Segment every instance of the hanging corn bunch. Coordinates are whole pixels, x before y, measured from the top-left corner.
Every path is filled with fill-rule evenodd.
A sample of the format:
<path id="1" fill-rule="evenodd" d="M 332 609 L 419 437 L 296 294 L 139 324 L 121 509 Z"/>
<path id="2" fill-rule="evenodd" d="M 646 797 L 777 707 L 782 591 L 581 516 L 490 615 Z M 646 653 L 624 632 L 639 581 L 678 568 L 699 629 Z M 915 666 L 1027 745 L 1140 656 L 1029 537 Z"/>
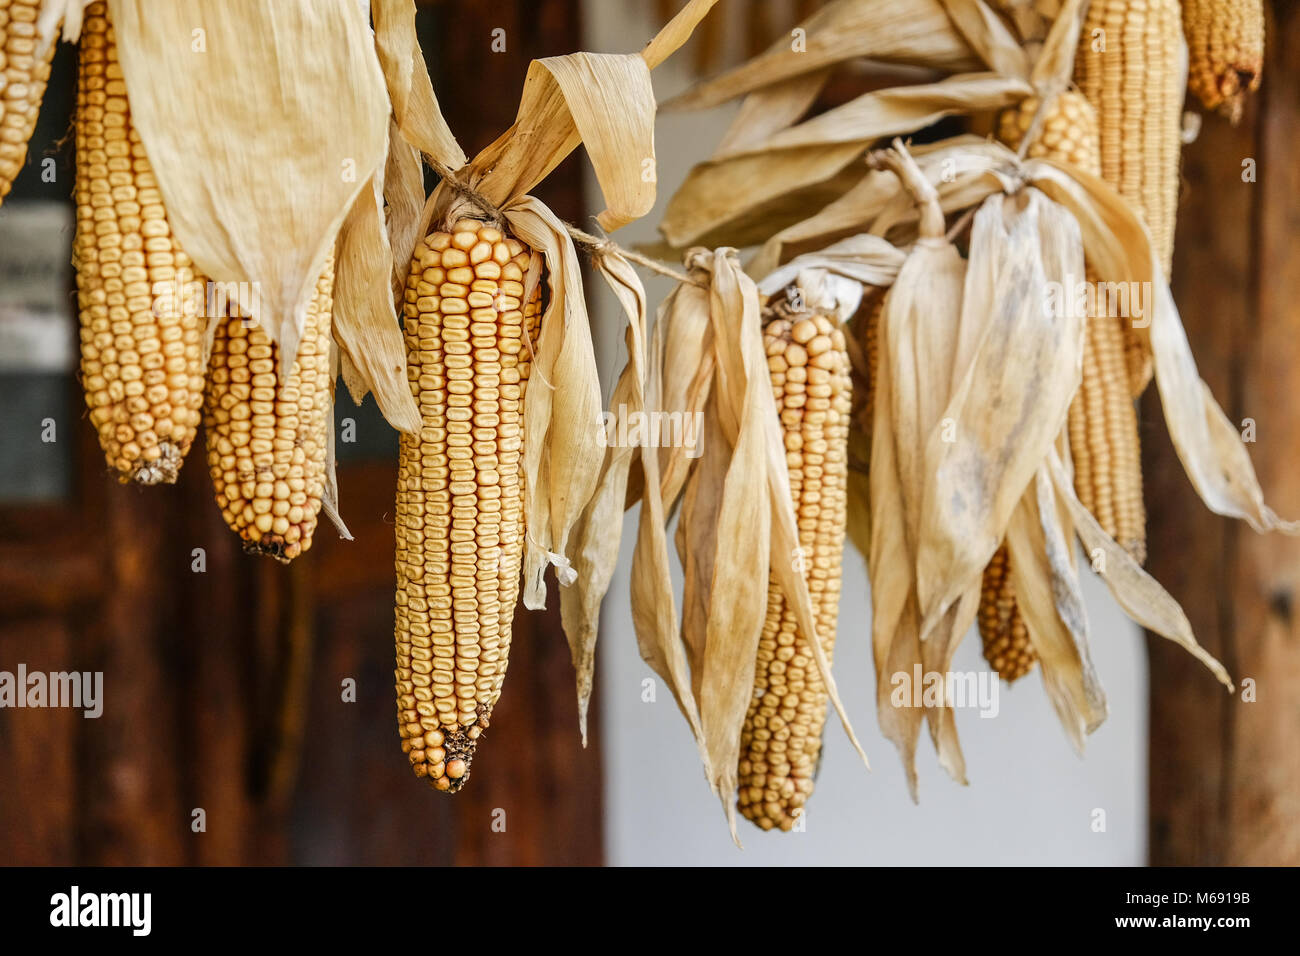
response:
<path id="1" fill-rule="evenodd" d="M 4 201 L 25 162 L 28 144 L 34 130 L 49 77 L 54 43 L 44 43 L 38 35 L 37 22 L 40 6 L 39 0 L 0 0 L 0 204 Z"/>
<path id="2" fill-rule="evenodd" d="M 439 790 L 456 793 L 467 781 L 476 749 L 503 689 L 517 595 L 531 609 L 545 607 L 547 567 L 554 567 L 558 583 L 576 593 L 562 608 L 576 666 L 583 733 L 598 609 L 610 576 L 591 565 L 590 554 L 609 533 L 590 518 L 623 500 L 628 461 L 613 470 L 600 437 L 600 389 L 575 248 L 565 225 L 528 192 L 581 141 L 585 141 L 609 207 L 598 220 L 611 230 L 644 213 L 654 202 L 654 185 L 642 177 L 643 159 L 653 156 L 654 99 L 648 72 L 682 44 L 715 0 L 693 0 L 640 55 L 608 56 L 577 54 L 532 63 L 515 125 L 459 171 L 442 166 L 444 181 L 425 206 L 423 231 L 406 278 L 405 315 L 410 391 L 420 413 L 420 429 L 403 438 L 397 500 L 396 688 L 399 732 L 413 770 Z M 627 265 L 613 255 L 597 258 L 598 267 L 621 295 L 631 326 L 644 323 L 643 293 Z M 616 100 L 625 119 L 615 132 L 607 127 Z"/>

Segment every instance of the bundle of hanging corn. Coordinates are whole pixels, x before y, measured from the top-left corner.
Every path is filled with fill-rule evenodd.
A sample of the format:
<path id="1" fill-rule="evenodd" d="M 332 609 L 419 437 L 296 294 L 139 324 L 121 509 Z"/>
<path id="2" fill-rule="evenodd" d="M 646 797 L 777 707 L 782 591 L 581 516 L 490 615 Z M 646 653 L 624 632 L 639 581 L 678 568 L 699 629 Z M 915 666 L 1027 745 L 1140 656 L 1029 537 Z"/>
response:
<path id="1" fill-rule="evenodd" d="M 1067 734 L 1078 748 L 1106 716 L 1105 697 L 1090 658 L 1076 547 L 1134 621 L 1183 645 L 1229 687 L 1226 671 L 1198 645 L 1178 604 L 1141 568 L 1146 540 L 1133 398 L 1154 373 L 1170 435 L 1192 483 L 1210 508 L 1263 530 L 1300 531 L 1266 507 L 1244 447 L 1196 371 L 1167 283 L 1177 188 L 1182 46 L 1174 4 L 1109 2 L 1051 4 L 942 0 L 837 0 L 804 23 L 801 49 L 783 38 L 753 60 L 696 86 L 668 105 L 702 108 L 743 96 L 737 117 L 711 159 L 696 166 L 670 203 L 661 228 L 668 244 L 761 245 L 748 266 L 778 316 L 790 307 L 777 294 L 798 275 L 858 283 L 858 296 L 841 295 L 849 334 L 842 339 L 853 371 L 846 449 L 849 535 L 868 559 L 879 721 L 902 755 L 915 796 L 915 750 L 922 723 L 927 723 L 942 766 L 959 781 L 966 778 L 949 696 L 898 699 L 896 676 L 948 671 L 959 641 L 978 622 L 989 663 L 1009 681 L 1037 667 Z M 767 693 L 791 668 L 779 655 L 782 634 L 792 634 L 789 661 L 825 642 L 821 614 L 788 627 L 781 601 L 827 578 L 814 574 L 782 582 L 752 649 L 757 693 L 747 714 L 711 731 L 742 738 L 740 807 L 761 826 L 785 826 L 810 789 L 786 754 L 806 753 L 810 718 L 772 747 L 771 713 L 784 733 L 786 716 Z M 929 71 L 822 112 L 809 113 L 830 75 L 859 59 Z M 717 579 L 691 572 L 701 548 L 689 548 L 685 503 L 678 533 L 688 590 L 696 579 L 702 592 L 683 611 L 684 657 L 707 662 L 711 640 L 685 636 L 692 614 L 729 598 Z M 952 114 L 1002 141 L 962 134 L 913 148 L 872 149 L 881 139 L 921 131 Z M 779 323 L 769 337 L 772 382 L 788 402 L 791 345 Z M 650 377 L 677 378 L 708 366 L 680 350 Z M 710 542 L 710 570 L 743 558 L 720 536 Z M 786 482 L 807 474 L 802 454 L 789 455 Z M 648 661 L 661 666 L 671 658 L 642 638 Z M 679 700 L 698 735 L 698 715 L 679 689 Z M 796 419 L 773 409 L 762 414 L 778 426 Z M 708 766 L 715 788 L 735 782 Z"/>

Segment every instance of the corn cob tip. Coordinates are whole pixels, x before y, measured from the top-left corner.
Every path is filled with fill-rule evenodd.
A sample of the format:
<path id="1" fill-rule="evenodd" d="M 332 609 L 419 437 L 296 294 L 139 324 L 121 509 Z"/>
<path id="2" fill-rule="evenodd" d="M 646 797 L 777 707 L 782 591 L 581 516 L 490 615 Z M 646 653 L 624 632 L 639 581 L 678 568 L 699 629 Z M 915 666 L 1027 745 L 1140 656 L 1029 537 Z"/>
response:
<path id="1" fill-rule="evenodd" d="M 982 640 L 984 657 L 996 673 L 1009 685 L 1033 670 L 1037 657 L 1015 595 L 1007 549 L 1004 545 L 995 552 L 984 572 L 981 599 L 978 615 L 978 627 Z"/>
<path id="2" fill-rule="evenodd" d="M 189 446 L 183 448 L 170 441 L 162 441 L 157 446 L 158 456 L 151 460 L 140 461 L 129 471 L 117 471 L 118 482 L 125 484 L 132 483 L 148 486 L 163 484 L 174 484 L 177 480 Z"/>
<path id="3" fill-rule="evenodd" d="M 426 732 L 413 714 L 402 715 L 413 717 L 411 721 L 399 725 L 403 751 L 407 754 L 417 777 L 425 777 L 436 791 L 455 794 L 468 782 L 472 760 L 482 733 L 488 726 L 487 708 L 480 705 L 478 722 L 468 727 L 440 727 Z"/>

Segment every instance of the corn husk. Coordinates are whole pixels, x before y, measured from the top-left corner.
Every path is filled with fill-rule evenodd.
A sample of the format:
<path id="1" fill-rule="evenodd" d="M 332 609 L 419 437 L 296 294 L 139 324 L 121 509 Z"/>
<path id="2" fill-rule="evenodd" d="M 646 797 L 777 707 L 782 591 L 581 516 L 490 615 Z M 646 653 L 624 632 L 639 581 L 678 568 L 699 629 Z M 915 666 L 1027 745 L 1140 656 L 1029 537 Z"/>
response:
<path id="1" fill-rule="evenodd" d="M 666 109 L 705 109 L 773 85 L 860 58 L 923 67 L 949 73 L 966 72 L 977 67 L 978 60 L 937 0 L 834 0 L 800 25 L 806 36 L 803 50 L 795 49 L 789 36 L 779 37 L 766 52 L 717 77 L 704 81 L 664 105 Z"/>
<path id="2" fill-rule="evenodd" d="M 164 5 L 135 0 L 109 0 L 134 121 L 153 165 L 175 234 L 200 271 L 216 282 L 246 283 L 257 292 L 241 303 L 279 345 L 284 370 L 292 367 L 308 303 L 344 219 L 384 162 L 389 104 L 364 7 L 354 3 L 306 5 L 288 0 L 172 0 Z M 191 50 L 195 25 L 202 25 L 206 53 Z"/>
<path id="3" fill-rule="evenodd" d="M 684 474 L 684 482 L 672 481 L 672 495 L 662 495 L 661 454 L 643 449 L 643 505 L 632 573 L 632 613 L 644 658 L 669 685 L 696 733 L 707 779 L 722 803 L 735 839 L 736 762 L 766 604 L 769 575 L 779 583 L 809 641 L 833 703 L 858 751 L 816 630 L 807 584 L 794 561 L 798 540 L 782 438 L 762 343 L 758 289 L 737 265 L 734 250 L 697 250 L 685 258 L 693 282 L 679 286 L 662 308 L 655 332 L 648 397 L 654 411 L 681 412 L 663 405 L 667 393 L 697 406 L 704 419 L 701 457 L 693 462 L 678 448 L 668 458 L 668 469 Z M 677 547 L 684 578 L 680 627 L 675 616 L 664 523 L 681 487 Z M 694 342 L 685 350 L 699 361 L 695 368 L 684 369 L 681 353 L 668 353 L 667 342 Z M 711 382 L 701 385 L 699 370 L 706 369 Z"/>
<path id="4" fill-rule="evenodd" d="M 600 606 L 614 573 L 622 534 L 622 517 L 630 467 L 639 450 L 630 442 L 624 445 L 610 444 L 606 447 L 596 490 L 573 528 L 573 568 L 577 575 L 572 587 L 560 589 L 561 622 L 569 643 L 576 675 L 580 730 L 585 747 L 587 740 L 587 714 L 594 676 L 594 665 Z M 646 404 L 646 301 L 644 289 L 630 263 L 618 251 L 604 250 L 596 257 L 595 266 L 615 295 L 627 320 L 625 339 L 629 359 L 613 391 L 610 402 L 614 434 L 627 434 L 641 426 Z"/>
<path id="5" fill-rule="evenodd" d="M 763 238 L 790 224 L 782 217 L 784 207 L 766 208 L 803 190 L 830 183 L 864 153 L 875 140 L 921 128 L 953 113 L 1000 109 L 1030 94 L 1032 89 L 1024 79 L 990 73 L 975 73 L 950 77 L 934 83 L 892 88 L 864 94 L 848 103 L 726 154 L 719 154 L 695 167 L 669 203 L 660 228 L 667 242 L 678 247 L 704 240 L 741 244 L 757 228 Z M 861 177 L 843 183 L 842 194 Z M 757 227 L 748 217 L 759 217 Z"/>

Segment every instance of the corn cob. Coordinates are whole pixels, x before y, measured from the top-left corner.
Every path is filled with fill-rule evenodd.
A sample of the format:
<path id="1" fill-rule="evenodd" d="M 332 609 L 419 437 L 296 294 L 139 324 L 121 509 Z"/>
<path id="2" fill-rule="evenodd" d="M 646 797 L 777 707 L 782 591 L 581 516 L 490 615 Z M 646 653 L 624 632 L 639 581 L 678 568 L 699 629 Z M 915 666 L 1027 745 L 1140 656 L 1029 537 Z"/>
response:
<path id="1" fill-rule="evenodd" d="M 978 618 L 978 626 L 982 640 L 984 657 L 1003 680 L 1011 683 L 1030 672 L 1038 658 L 1030 639 L 1025 622 L 1018 606 L 1012 581 L 1009 555 L 1005 545 L 997 550 L 984 572 Z"/>
<path id="2" fill-rule="evenodd" d="M 195 436 L 203 397 L 202 293 L 203 282 L 171 234 L 161 195 L 138 135 L 132 126 L 113 34 L 103 1 L 87 8 L 81 37 L 77 116 L 75 120 L 77 225 L 74 250 L 80 311 L 81 375 L 91 419 L 108 461 L 121 480 L 151 484 L 174 481 Z"/>
<path id="3" fill-rule="evenodd" d="M 1067 91 L 1060 94 L 1045 112 L 1037 135 L 1026 150 L 1028 158 L 1042 158 L 1064 163 L 1100 176 L 1098 130 L 1096 114 L 1089 102 L 1078 93 Z M 1039 98 L 1029 97 L 999 114 L 998 138 L 1011 148 L 1018 149 L 1024 137 L 1029 131 L 1039 107 Z"/>
<path id="4" fill-rule="evenodd" d="M 1181 120 L 1184 98 L 1182 79 L 1183 41 L 1179 0 L 1094 0 L 1088 7 L 1075 62 L 1075 83 L 1098 112 L 1102 178 L 1136 209 L 1144 219 L 1166 278 L 1170 275 L 1180 176 Z M 1126 363 L 1132 396 L 1142 393 L 1153 373 L 1149 351 L 1137 330 L 1128 327 L 1124 330 Z"/>
<path id="5" fill-rule="evenodd" d="M 43 55 L 37 56 L 38 40 L 36 26 L 39 9 L 38 0 L 0 0 L 0 204 L 8 194 L 25 161 L 29 141 L 34 130 L 49 76 L 55 43 Z"/>
<path id="6" fill-rule="evenodd" d="M 764 328 L 771 380 L 785 436 L 790 483 L 798 524 L 801 561 L 807 577 L 820 641 L 828 660 L 832 657 L 838 612 L 846 517 L 847 442 L 850 419 L 852 386 L 844 334 L 830 318 L 822 315 L 782 315 L 779 309 Z M 812 790 L 828 697 L 812 653 L 774 577 L 769 584 L 767 612 L 760 639 L 753 695 L 741 734 L 738 805 L 742 814 L 762 828 L 790 830 Z"/>
<path id="7" fill-rule="evenodd" d="M 1219 109 L 1234 123 L 1240 119 L 1246 94 L 1259 88 L 1263 69 L 1264 49 L 1264 13 L 1262 0 L 1182 0 L 1182 20 L 1189 53 L 1188 86 L 1207 109 Z"/>
<path id="8" fill-rule="evenodd" d="M 279 347 L 235 305 L 215 331 L 204 415 L 209 470 L 216 492 L 216 500 L 228 525 L 241 537 L 247 552 L 269 555 L 285 564 L 310 548 L 322 502 L 326 471 L 331 402 L 330 339 L 334 268 L 328 260 L 309 306 L 295 361 L 287 377 L 281 382 Z"/>
<path id="9" fill-rule="evenodd" d="M 478 220 L 462 219 L 448 230 L 431 233 L 417 249 L 407 283 L 404 312 L 409 378 L 423 421 L 419 436 L 402 435 L 397 498 L 396 684 L 399 734 L 414 771 L 441 791 L 456 792 L 466 783 L 477 743 L 499 698 L 508 658 L 512 621 L 520 581 L 524 535 L 522 452 L 523 401 L 541 309 L 540 285 L 525 296 L 525 283 L 535 254 L 519 241 Z"/>
<path id="10" fill-rule="evenodd" d="M 1068 412 L 1068 427 L 1071 452 L 1075 469 L 1075 489 L 1081 503 L 1092 513 L 1103 529 L 1141 564 L 1145 560 L 1145 515 L 1136 414 L 1129 390 L 1124 351 L 1123 331 L 1129 319 L 1102 313 L 1088 318 L 1082 365 L 1082 381 Z"/>

